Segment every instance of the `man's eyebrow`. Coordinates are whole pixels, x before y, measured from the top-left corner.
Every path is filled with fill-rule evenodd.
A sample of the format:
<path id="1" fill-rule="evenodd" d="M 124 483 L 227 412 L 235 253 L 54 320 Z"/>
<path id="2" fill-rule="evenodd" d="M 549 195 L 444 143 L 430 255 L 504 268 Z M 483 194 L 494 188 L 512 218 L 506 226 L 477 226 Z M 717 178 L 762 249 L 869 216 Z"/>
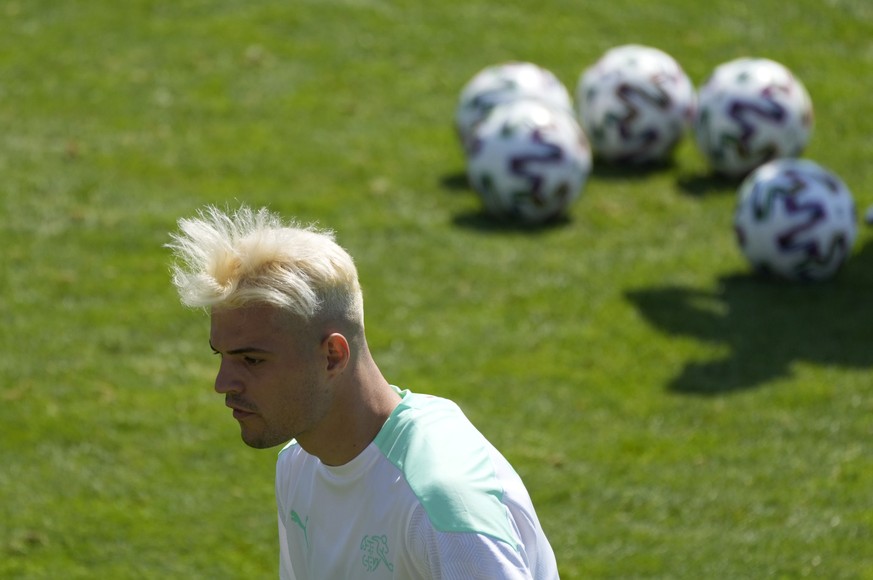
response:
<path id="1" fill-rule="evenodd" d="M 269 352 L 268 350 L 260 348 L 254 347 L 242 347 L 227 351 L 227 355 L 235 355 L 249 353 L 260 353 L 265 354 Z M 210 339 L 209 346 L 215 354 L 221 352 L 217 349 L 216 349 Z"/>

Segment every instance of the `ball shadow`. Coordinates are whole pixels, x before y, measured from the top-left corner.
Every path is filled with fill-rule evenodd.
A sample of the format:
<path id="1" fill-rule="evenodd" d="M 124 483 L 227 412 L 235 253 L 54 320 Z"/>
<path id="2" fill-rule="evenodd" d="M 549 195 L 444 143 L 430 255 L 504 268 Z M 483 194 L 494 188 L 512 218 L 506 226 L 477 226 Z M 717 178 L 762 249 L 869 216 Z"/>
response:
<path id="1" fill-rule="evenodd" d="M 677 165 L 675 159 L 671 158 L 663 160 L 640 163 L 634 163 L 604 160 L 600 158 L 595 158 L 592 168 L 591 176 L 603 180 L 626 180 L 631 179 L 638 180 L 645 179 L 655 174 L 670 171 L 675 169 Z"/>
<path id="2" fill-rule="evenodd" d="M 439 184 L 442 189 L 452 193 L 463 192 L 471 192 L 473 191 L 467 175 L 465 171 L 461 170 L 454 172 L 445 174 L 439 177 Z"/>
<path id="3" fill-rule="evenodd" d="M 873 240 L 850 258 L 836 277 L 826 282 L 792 283 L 752 274 L 740 273 L 723 276 L 714 292 L 679 285 L 629 291 L 625 296 L 652 326 L 668 334 L 726 346 L 729 353 L 721 359 L 705 361 L 688 361 L 682 371 L 666 386 L 671 391 L 684 394 L 717 395 L 746 390 L 776 379 L 790 376 L 792 363 L 800 362 L 860 369 L 873 368 L 873 351 L 870 331 L 873 323 Z"/>
<path id="4" fill-rule="evenodd" d="M 677 185 L 680 191 L 687 195 L 695 197 L 701 197 L 713 195 L 735 194 L 737 190 L 742 182 L 743 178 L 739 177 L 732 178 L 715 172 L 709 172 L 707 173 L 695 174 L 680 176 L 677 180 Z"/>
<path id="5" fill-rule="evenodd" d="M 495 217 L 482 210 L 462 213 L 455 216 L 452 220 L 455 226 L 485 233 L 520 233 L 531 234 L 542 233 L 559 228 L 566 227 L 572 223 L 572 218 L 568 215 L 561 215 L 540 223 L 528 223 Z"/>

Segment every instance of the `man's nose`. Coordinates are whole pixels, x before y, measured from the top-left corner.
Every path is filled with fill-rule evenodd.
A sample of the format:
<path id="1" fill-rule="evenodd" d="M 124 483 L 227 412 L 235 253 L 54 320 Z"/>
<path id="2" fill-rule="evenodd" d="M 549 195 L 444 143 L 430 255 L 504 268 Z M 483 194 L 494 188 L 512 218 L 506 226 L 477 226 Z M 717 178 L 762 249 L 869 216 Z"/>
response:
<path id="1" fill-rule="evenodd" d="M 232 371 L 231 366 L 228 362 L 222 359 L 215 380 L 214 389 L 218 394 L 239 393 L 242 389 L 242 385 L 238 379 Z"/>

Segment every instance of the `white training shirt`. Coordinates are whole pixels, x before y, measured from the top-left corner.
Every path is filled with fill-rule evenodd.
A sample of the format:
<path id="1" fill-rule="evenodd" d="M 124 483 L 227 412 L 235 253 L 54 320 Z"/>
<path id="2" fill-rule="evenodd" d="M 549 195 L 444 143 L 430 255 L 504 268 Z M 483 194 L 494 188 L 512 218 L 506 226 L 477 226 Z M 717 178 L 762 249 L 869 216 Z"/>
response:
<path id="1" fill-rule="evenodd" d="M 283 580 L 414 579 L 557 579 L 558 574 L 554 553 L 541 527 L 527 491 L 510 464 L 467 419 L 457 405 L 447 399 L 397 390 L 403 399 L 373 441 L 363 452 L 345 465 L 331 468 L 292 441 L 280 453 L 277 465 L 276 489 L 279 521 L 280 576 Z"/>

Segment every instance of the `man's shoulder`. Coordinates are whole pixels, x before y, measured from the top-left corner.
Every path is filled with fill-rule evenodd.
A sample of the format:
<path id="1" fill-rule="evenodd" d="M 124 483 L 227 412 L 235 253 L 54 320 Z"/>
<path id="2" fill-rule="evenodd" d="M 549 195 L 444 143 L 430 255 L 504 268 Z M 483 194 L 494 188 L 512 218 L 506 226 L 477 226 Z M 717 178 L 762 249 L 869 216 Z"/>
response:
<path id="1" fill-rule="evenodd" d="M 509 524 L 503 500 L 505 483 L 500 479 L 505 470 L 498 470 L 495 461 L 505 462 L 497 451 L 467 418 L 455 403 L 447 399 L 422 395 L 406 395 L 400 405 L 374 442 L 388 460 L 398 468 L 423 507 L 436 530 L 450 532 L 473 532 L 507 540 L 514 545 L 514 534 Z"/>
<path id="2" fill-rule="evenodd" d="M 293 439 L 282 447 L 278 454 L 276 463 L 277 469 L 277 475 L 286 472 L 290 472 L 292 469 L 298 471 L 301 469 L 314 469 L 319 463 L 317 459 L 309 454 Z"/>
<path id="3" fill-rule="evenodd" d="M 483 450 L 490 446 L 485 438 L 468 419 L 456 403 L 450 400 L 434 396 L 404 392 L 403 398 L 373 442 L 388 459 L 406 473 L 414 469 L 444 462 L 460 466 L 464 465 L 464 457 L 469 457 L 469 452 Z M 447 470 L 451 465 L 439 465 Z"/>

